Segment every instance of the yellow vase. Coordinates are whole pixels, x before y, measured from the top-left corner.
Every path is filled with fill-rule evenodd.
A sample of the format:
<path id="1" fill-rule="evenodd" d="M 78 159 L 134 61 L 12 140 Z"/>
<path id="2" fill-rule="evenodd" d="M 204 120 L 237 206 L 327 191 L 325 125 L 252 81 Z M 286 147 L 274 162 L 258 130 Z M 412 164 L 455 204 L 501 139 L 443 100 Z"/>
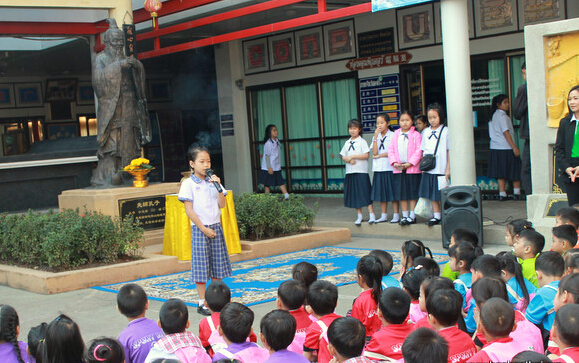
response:
<path id="1" fill-rule="evenodd" d="M 142 188 L 146 187 L 148 186 L 147 175 L 152 169 L 141 169 L 139 170 L 131 170 L 127 171 L 134 177 L 133 183 L 133 187 Z"/>

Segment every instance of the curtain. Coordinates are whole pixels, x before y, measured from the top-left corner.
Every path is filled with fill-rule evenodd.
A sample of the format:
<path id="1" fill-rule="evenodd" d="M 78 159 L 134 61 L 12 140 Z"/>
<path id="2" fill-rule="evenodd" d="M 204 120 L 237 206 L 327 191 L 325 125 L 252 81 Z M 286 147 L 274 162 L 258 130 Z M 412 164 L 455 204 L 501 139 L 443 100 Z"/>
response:
<path id="1" fill-rule="evenodd" d="M 488 63 L 489 85 L 490 89 L 489 102 L 495 96 L 500 94 L 505 93 L 505 83 L 504 79 L 505 75 L 504 68 L 504 59 L 496 59 L 494 60 L 489 60 Z"/>
<path id="2" fill-rule="evenodd" d="M 512 108 L 512 106 L 515 98 L 517 94 L 518 87 L 524 83 L 525 81 L 522 76 L 521 67 L 525 60 L 524 54 L 523 55 L 510 57 L 510 64 L 511 86 L 510 104 Z M 515 130 L 515 142 L 521 151 L 524 145 L 524 140 L 519 139 L 519 130 L 517 127 Z M 513 118 L 512 121 L 514 125 L 519 125 L 520 121 Z"/>

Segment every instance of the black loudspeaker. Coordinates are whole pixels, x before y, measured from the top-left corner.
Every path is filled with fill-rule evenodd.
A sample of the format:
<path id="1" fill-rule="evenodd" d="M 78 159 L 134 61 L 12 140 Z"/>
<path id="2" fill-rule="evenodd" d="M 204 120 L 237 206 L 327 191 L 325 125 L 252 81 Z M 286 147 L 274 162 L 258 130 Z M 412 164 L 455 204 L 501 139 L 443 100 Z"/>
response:
<path id="1" fill-rule="evenodd" d="M 477 234 L 479 241 L 479 247 L 483 246 L 482 206 L 480 188 L 477 186 L 452 186 L 441 190 L 442 230 L 442 240 L 443 248 L 448 248 L 453 231 L 458 228 L 463 228 L 471 230 Z"/>

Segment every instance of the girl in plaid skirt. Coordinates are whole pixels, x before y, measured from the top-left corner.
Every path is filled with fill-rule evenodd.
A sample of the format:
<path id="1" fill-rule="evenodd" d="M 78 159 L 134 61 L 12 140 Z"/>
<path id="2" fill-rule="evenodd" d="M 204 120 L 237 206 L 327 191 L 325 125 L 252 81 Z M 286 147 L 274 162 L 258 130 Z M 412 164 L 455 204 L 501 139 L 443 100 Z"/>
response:
<path id="1" fill-rule="evenodd" d="M 185 211 L 191 222 L 192 282 L 196 283 L 199 298 L 198 313 L 208 316 L 212 314 L 204 304 L 206 284 L 209 279 L 220 280 L 231 275 L 232 271 L 220 219 L 221 209 L 226 205 L 223 186 L 219 192 L 213 182 L 220 184 L 220 179 L 213 174 L 210 178 L 206 172 L 211 166 L 210 154 L 205 147 L 193 146 L 188 150 L 189 164 L 193 172 L 190 178 L 183 182 L 180 189 L 178 199 L 184 203 Z"/>

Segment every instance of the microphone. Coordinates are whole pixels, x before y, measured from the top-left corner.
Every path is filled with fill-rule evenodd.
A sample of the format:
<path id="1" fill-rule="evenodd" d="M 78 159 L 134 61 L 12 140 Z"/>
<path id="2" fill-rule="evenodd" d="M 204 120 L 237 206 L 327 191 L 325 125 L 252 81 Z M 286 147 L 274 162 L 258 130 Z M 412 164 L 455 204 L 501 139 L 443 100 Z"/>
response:
<path id="1" fill-rule="evenodd" d="M 214 181 L 212 181 L 216 189 L 219 193 L 223 193 L 223 190 L 221 186 L 218 182 Z M 214 175 L 214 171 L 211 169 L 206 169 L 205 172 L 207 176 L 211 177 Z"/>

